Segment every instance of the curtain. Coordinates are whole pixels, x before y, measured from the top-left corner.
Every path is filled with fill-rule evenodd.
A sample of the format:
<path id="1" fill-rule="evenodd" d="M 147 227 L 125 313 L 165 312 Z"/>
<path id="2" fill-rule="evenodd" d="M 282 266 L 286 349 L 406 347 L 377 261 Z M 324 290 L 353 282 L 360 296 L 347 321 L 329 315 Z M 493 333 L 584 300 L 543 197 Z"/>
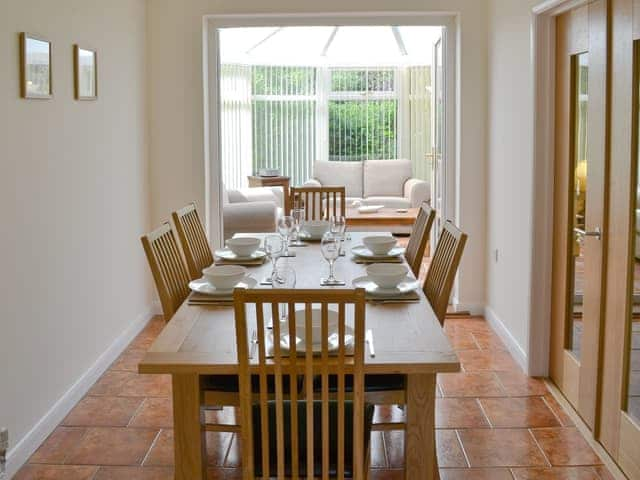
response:
<path id="1" fill-rule="evenodd" d="M 221 69 L 220 81 L 221 109 L 221 138 L 222 172 L 223 182 L 226 187 L 235 189 L 247 186 L 247 176 L 252 174 L 252 146 L 253 142 L 252 117 L 252 66 L 229 64 L 222 64 Z"/>

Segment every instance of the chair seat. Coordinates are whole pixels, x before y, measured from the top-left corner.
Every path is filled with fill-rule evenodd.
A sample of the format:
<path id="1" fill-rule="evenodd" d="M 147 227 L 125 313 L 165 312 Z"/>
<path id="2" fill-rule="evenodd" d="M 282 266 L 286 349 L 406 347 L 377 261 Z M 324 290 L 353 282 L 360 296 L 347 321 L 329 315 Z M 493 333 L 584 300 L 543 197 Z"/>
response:
<path id="1" fill-rule="evenodd" d="M 353 478 L 353 403 L 348 401 L 343 404 L 345 409 L 344 424 L 345 445 L 344 458 L 345 477 Z M 322 402 L 317 400 L 313 402 L 314 466 L 314 477 L 322 477 Z M 332 478 L 337 476 L 338 412 L 338 401 L 329 401 L 329 443 L 330 447 L 329 458 L 329 474 Z M 306 401 L 300 399 L 297 403 L 298 420 L 299 477 L 307 477 L 306 442 Z M 254 472 L 256 477 L 262 477 L 262 455 L 261 414 L 259 405 L 254 405 L 252 415 L 254 446 Z M 269 444 L 270 470 L 269 475 L 273 477 L 277 476 L 276 426 L 276 404 L 273 400 L 267 405 L 270 425 L 269 430 Z M 283 404 L 284 432 L 284 439 L 285 476 L 292 477 L 291 452 L 291 402 L 286 400 Z M 374 409 L 373 405 L 365 404 L 364 421 L 364 456 L 368 450 Z"/>
<path id="2" fill-rule="evenodd" d="M 207 391 L 226 392 L 230 393 L 239 392 L 239 381 L 237 375 L 209 375 L 204 377 L 202 388 Z M 252 385 L 252 390 L 257 393 L 259 390 L 259 375 L 252 375 L 251 379 Z M 289 376 L 283 376 L 283 393 L 287 395 L 290 391 L 290 381 Z M 269 393 L 275 393 L 275 388 L 274 377 L 270 376 L 267 379 L 267 386 Z M 302 376 L 298 381 L 298 392 L 302 384 Z"/>
<path id="3" fill-rule="evenodd" d="M 405 390 L 405 376 L 400 374 L 371 374 L 369 375 L 365 375 L 365 392 L 375 392 L 394 391 Z M 329 391 L 333 393 L 337 391 L 337 376 L 329 376 Z M 353 387 L 352 376 L 345 376 L 345 391 L 352 391 Z M 314 379 L 314 392 L 320 392 L 322 385 L 321 376 Z"/>

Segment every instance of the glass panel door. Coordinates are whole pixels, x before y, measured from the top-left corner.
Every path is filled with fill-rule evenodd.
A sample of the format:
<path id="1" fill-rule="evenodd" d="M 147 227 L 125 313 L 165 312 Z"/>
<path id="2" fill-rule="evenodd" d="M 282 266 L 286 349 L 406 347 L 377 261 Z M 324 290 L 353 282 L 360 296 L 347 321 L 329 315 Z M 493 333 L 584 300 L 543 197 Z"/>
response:
<path id="1" fill-rule="evenodd" d="M 585 264 L 585 245 L 587 202 L 588 148 L 587 136 L 588 108 L 588 85 L 589 55 L 587 51 L 573 56 L 572 61 L 573 106 L 574 110 L 573 121 L 573 133 L 574 137 L 573 154 L 571 159 L 573 174 L 573 219 L 572 270 L 572 295 L 568 298 L 573 298 L 569 329 L 566 346 L 575 356 L 579 361 L 581 354 L 581 342 L 583 330 L 583 308 Z"/>

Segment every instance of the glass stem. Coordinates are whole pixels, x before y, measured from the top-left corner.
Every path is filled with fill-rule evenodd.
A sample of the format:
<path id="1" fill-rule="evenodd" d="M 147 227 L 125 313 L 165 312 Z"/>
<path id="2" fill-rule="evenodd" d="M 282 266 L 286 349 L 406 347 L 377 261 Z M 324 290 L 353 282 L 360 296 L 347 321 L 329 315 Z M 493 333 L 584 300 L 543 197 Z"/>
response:
<path id="1" fill-rule="evenodd" d="M 335 281 L 334 272 L 334 259 L 331 259 L 329 262 L 330 267 L 330 271 L 328 280 L 331 281 Z"/>

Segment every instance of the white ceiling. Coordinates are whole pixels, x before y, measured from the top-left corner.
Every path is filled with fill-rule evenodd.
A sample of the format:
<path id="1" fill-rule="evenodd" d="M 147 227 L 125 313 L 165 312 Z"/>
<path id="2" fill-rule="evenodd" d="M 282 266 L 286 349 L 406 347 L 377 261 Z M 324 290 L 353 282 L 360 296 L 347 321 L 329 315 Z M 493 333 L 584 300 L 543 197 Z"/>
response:
<path id="1" fill-rule="evenodd" d="M 434 43 L 441 37 L 442 28 L 431 26 L 315 26 L 311 27 L 266 27 L 226 28 L 220 29 L 220 51 L 222 63 L 236 63 L 274 65 L 328 65 L 333 66 L 376 65 L 430 65 Z"/>

